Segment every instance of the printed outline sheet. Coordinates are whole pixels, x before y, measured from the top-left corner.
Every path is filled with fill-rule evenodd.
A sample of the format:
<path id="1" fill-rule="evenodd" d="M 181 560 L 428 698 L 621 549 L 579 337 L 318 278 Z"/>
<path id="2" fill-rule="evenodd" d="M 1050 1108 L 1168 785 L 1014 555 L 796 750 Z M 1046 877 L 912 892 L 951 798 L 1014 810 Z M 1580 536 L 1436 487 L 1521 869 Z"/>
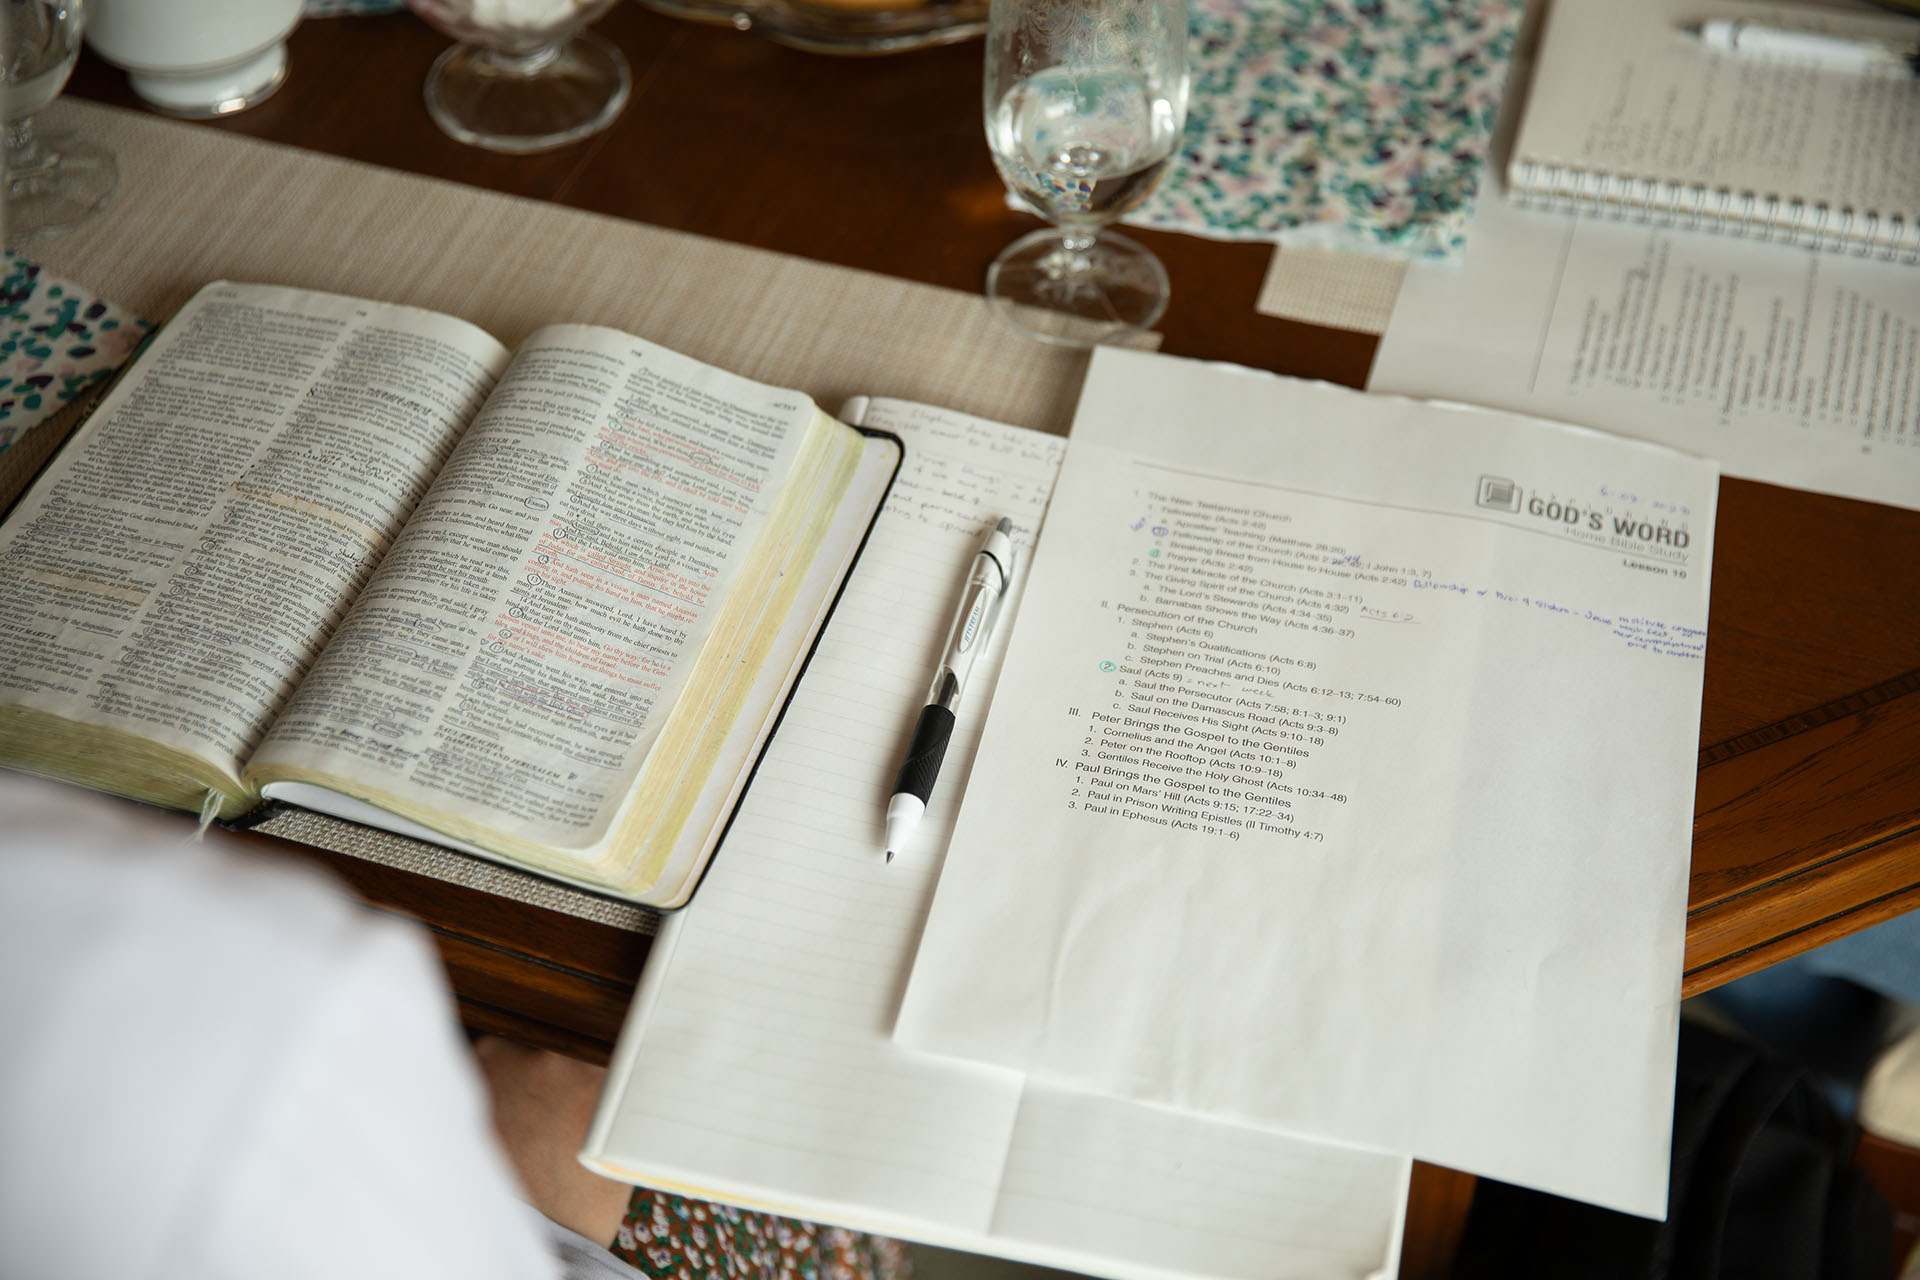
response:
<path id="1" fill-rule="evenodd" d="M 1676 227 L 1647 227 L 1604 218 L 1519 208 L 1491 194 L 1478 205 L 1467 254 L 1458 265 L 1410 264 L 1372 366 L 1369 390 L 1459 401 L 1525 412 L 1655 441 L 1716 458 L 1727 475 L 1920 510 L 1920 267 Z"/>
<path id="2" fill-rule="evenodd" d="M 1049 1082 L 1416 1157 L 1650 1216 L 1663 1214 L 1716 476 L 1711 463 L 1638 442 L 1506 414 L 1406 401 L 1190 361 L 1097 351 L 1030 586 L 895 1034 L 902 1044 L 1017 1069 Z M 978 946 L 979 921 L 993 921 L 993 946 Z"/>

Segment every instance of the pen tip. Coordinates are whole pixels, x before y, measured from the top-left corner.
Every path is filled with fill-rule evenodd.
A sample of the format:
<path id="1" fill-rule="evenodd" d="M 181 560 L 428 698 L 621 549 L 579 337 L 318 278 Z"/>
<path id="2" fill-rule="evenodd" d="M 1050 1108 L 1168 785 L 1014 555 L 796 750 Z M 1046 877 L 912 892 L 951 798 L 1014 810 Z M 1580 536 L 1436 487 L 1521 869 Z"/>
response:
<path id="1" fill-rule="evenodd" d="M 1007 535 L 1011 534 L 1013 530 L 1013 525 L 1011 519 L 1007 517 L 1001 517 L 998 522 L 996 528 L 999 533 Z"/>
<path id="2" fill-rule="evenodd" d="M 894 851 L 890 848 L 885 851 L 885 860 L 889 865 L 893 859 Z"/>

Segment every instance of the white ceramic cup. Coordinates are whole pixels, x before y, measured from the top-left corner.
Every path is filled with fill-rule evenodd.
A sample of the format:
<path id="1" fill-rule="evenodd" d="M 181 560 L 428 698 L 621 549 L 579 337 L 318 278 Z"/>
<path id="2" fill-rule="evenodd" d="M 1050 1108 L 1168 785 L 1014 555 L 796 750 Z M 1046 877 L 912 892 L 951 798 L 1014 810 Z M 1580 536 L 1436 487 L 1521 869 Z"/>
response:
<path id="1" fill-rule="evenodd" d="M 206 118 L 230 114 L 251 107 L 271 94 L 285 78 L 288 64 L 284 41 L 300 19 L 303 0 L 87 0 L 85 42 L 103 59 L 127 71 L 133 91 L 159 111 L 179 117 Z"/>

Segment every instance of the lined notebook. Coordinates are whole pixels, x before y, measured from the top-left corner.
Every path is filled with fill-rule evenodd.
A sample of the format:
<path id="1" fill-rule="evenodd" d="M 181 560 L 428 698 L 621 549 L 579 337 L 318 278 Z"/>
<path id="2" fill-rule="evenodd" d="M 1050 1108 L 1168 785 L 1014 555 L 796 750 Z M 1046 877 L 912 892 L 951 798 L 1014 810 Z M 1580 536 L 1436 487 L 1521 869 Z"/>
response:
<path id="1" fill-rule="evenodd" d="M 1064 439 L 898 402 L 874 400 L 842 416 L 901 434 L 908 462 L 695 906 L 664 923 L 635 997 L 582 1158 L 594 1169 L 623 1180 L 811 1219 L 1112 1277 L 1390 1277 L 1396 1269 L 1411 1161 L 1197 1119 L 1182 1113 L 1031 1085 L 1019 1073 L 897 1048 L 891 1029 L 1013 618 L 1005 619 L 964 700 L 938 788 L 911 850 L 883 863 L 881 809 L 947 629 L 948 615 L 983 532 L 1001 515 L 1012 517 L 1023 555 L 1031 549 L 1065 446 Z M 993 946 L 993 922 L 981 922 L 980 945 Z"/>
<path id="2" fill-rule="evenodd" d="M 1843 8 L 1665 0 L 1556 0 L 1547 13 L 1542 46 L 1506 176 L 1516 201 L 1568 211 L 1605 213 L 1637 221 L 1706 228 L 1829 250 L 1866 253 L 1906 262 L 1920 261 L 1920 80 L 1901 71 L 1850 72 L 1749 55 L 1733 56 L 1705 48 L 1687 29 L 1707 19 L 1740 18 L 1798 30 L 1910 43 L 1920 36 L 1920 22 Z"/>

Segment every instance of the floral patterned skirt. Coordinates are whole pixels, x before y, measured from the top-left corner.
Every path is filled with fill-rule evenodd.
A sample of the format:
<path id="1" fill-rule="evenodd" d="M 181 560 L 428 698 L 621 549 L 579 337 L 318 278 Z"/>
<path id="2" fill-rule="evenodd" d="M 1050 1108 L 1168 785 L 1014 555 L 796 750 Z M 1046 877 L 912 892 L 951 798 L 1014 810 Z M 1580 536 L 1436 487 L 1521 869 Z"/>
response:
<path id="1" fill-rule="evenodd" d="M 635 1189 L 612 1252 L 656 1280 L 909 1280 L 912 1266 L 902 1243 L 884 1237 L 692 1199 L 642 1187 Z"/>

